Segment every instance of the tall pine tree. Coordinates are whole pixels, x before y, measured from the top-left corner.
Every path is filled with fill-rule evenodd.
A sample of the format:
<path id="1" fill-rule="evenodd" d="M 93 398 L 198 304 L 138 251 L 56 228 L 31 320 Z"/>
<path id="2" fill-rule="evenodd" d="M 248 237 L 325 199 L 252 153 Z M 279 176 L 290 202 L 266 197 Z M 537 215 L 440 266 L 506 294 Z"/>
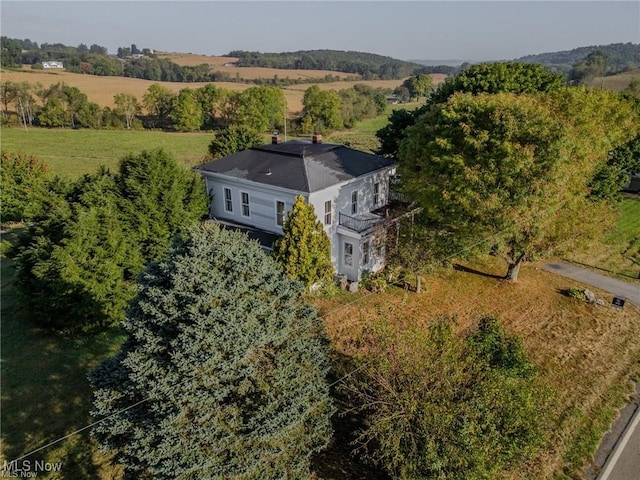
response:
<path id="1" fill-rule="evenodd" d="M 114 450 L 130 478 L 291 479 L 310 478 L 310 456 L 325 447 L 331 436 L 330 418 L 333 409 L 325 376 L 328 372 L 327 341 L 315 311 L 301 302 L 302 285 L 284 276 L 274 261 L 263 253 L 259 245 L 240 233 L 227 231 L 213 225 L 199 225 L 175 245 L 167 261 L 151 265 L 139 278 L 139 294 L 133 302 L 123 326 L 129 337 L 117 355 L 89 374 L 94 390 L 94 416 L 106 419 L 95 427 L 94 433 L 102 446 Z"/>

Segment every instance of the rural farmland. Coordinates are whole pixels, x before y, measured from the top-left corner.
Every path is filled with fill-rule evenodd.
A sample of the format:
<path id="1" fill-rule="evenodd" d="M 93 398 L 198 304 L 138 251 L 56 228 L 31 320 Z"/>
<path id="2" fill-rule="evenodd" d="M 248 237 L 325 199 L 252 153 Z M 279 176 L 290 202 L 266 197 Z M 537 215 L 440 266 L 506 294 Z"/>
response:
<path id="1" fill-rule="evenodd" d="M 121 93 L 131 93 L 140 100 L 151 84 L 159 83 L 176 93 L 185 88 L 198 88 L 204 86 L 205 82 L 182 83 L 176 82 L 160 82 L 133 78 L 86 75 L 60 71 L 46 71 L 24 68 L 18 71 L 3 71 L 2 81 L 40 83 L 45 87 L 60 82 L 79 88 L 89 99 L 102 107 L 114 107 L 114 95 Z M 321 80 L 327 75 L 351 77 L 355 75 L 328 71 L 286 70 L 256 67 L 225 67 L 220 64 L 222 59 L 227 61 L 234 60 L 226 57 L 212 57 L 184 54 L 171 54 L 171 60 L 181 65 L 197 65 L 209 60 L 214 68 L 249 80 L 259 78 L 272 79 L 276 75 L 282 79 L 304 79 L 310 82 L 282 87 L 287 103 L 289 115 L 298 115 L 302 110 L 302 101 L 305 90 L 314 84 L 313 79 Z M 338 90 L 347 89 L 357 84 L 364 84 L 372 87 L 393 89 L 401 85 L 405 79 L 397 80 L 367 80 L 328 82 L 319 81 L 317 84 L 321 90 Z M 212 82 L 217 87 L 235 91 L 243 91 L 255 85 L 251 83 L 228 82 Z M 442 82 L 446 76 L 442 74 L 432 74 L 434 86 Z"/>

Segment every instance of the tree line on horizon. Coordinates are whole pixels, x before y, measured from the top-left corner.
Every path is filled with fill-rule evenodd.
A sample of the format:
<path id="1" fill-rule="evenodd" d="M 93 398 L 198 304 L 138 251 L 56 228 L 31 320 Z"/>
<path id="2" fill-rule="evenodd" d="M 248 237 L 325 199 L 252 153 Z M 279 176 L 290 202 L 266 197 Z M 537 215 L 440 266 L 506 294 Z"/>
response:
<path id="1" fill-rule="evenodd" d="M 282 59 L 289 54 L 260 54 L 253 52 L 231 52 L 228 56 L 238 53 L 238 66 L 261 66 L 282 69 L 307 70 L 323 70 L 354 74 L 347 78 L 329 74 L 319 78 L 310 79 L 306 78 L 296 79 L 276 75 L 271 78 L 243 79 L 240 72 L 211 71 L 211 67 L 206 63 L 190 66 L 181 66 L 167 58 L 160 58 L 149 48 L 140 49 L 134 44 L 129 47 L 119 47 L 116 55 L 109 55 L 106 48 L 95 44 L 88 47 L 83 43 L 76 47 L 60 44 L 38 44 L 28 39 L 14 39 L 3 36 L 1 64 L 5 67 L 16 67 L 25 64 L 34 69 L 42 68 L 41 62 L 52 60 L 63 61 L 66 71 L 103 76 L 120 76 L 157 81 L 184 82 L 209 82 L 224 81 L 261 84 L 288 85 L 307 83 L 330 82 L 344 80 L 400 79 L 412 75 L 428 73 L 451 73 L 455 70 L 450 67 L 428 67 L 378 55 L 359 52 L 343 52 L 330 50 L 297 52 L 296 59 Z"/>

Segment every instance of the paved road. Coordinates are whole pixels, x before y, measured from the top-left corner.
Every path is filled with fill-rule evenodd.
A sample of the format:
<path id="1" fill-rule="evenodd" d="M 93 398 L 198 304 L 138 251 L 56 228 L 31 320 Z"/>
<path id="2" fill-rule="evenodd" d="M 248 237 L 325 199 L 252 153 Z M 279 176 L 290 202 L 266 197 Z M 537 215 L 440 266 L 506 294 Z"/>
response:
<path id="1" fill-rule="evenodd" d="M 545 263 L 540 267 L 543 269 L 606 291 L 612 294 L 626 297 L 627 301 L 640 306 L 640 284 L 628 282 L 610 277 L 564 262 Z"/>
<path id="2" fill-rule="evenodd" d="M 640 480 L 640 409 L 636 409 L 635 415 L 618 441 L 615 448 L 597 479 L 598 480 Z"/>

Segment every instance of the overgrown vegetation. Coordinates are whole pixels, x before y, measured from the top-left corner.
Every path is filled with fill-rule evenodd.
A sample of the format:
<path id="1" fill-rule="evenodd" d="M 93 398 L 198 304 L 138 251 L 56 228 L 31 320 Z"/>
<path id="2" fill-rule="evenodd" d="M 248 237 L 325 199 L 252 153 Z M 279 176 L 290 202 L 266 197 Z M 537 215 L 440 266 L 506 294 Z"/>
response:
<path id="1" fill-rule="evenodd" d="M 507 468 L 521 463 L 532 456 L 541 446 L 549 411 L 549 389 L 536 375 L 535 368 L 527 358 L 519 338 L 507 335 L 498 319 L 487 317 L 481 319 L 477 330 L 462 338 L 455 335 L 453 321 L 444 319 L 435 320 L 425 329 L 410 328 L 398 334 L 389 326 L 371 332 L 369 339 L 371 351 L 355 378 L 350 378 L 345 388 L 350 396 L 353 408 L 363 412 L 365 416 L 364 426 L 357 441 L 360 451 L 395 478 L 404 479 L 440 478 L 445 479 L 490 478 Z"/>

